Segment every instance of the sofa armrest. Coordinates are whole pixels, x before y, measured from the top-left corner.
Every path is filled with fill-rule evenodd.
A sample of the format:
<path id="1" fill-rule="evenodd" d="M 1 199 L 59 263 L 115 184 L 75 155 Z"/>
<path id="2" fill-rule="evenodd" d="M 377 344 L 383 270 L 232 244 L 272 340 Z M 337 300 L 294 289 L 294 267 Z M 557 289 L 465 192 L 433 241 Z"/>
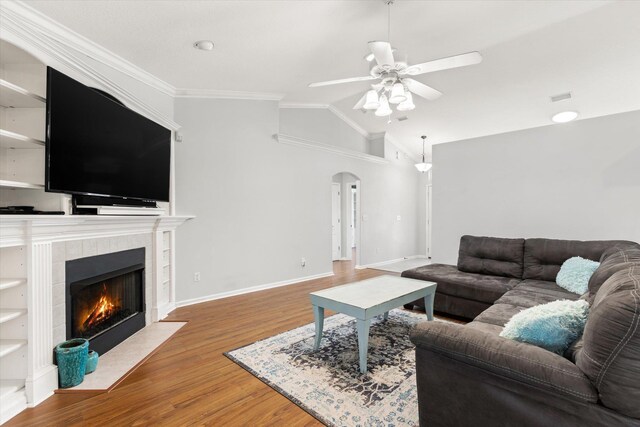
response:
<path id="1" fill-rule="evenodd" d="M 597 391 L 588 379 L 576 365 L 559 355 L 529 344 L 521 343 L 479 330 L 452 323 L 435 321 L 420 324 L 411 331 L 411 339 L 418 348 L 439 354 L 443 356 L 481 369 L 497 376 L 503 377 L 541 389 L 566 396 L 579 401 L 595 403 L 598 399 Z"/>

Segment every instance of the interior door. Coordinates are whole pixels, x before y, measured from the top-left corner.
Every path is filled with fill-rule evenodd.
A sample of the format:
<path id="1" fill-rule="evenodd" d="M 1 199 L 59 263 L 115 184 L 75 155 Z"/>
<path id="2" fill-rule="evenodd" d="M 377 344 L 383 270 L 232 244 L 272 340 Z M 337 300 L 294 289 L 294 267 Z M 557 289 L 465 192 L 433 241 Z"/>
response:
<path id="1" fill-rule="evenodd" d="M 332 258 L 334 261 L 341 259 L 341 198 L 340 183 L 332 183 Z"/>
<path id="2" fill-rule="evenodd" d="M 427 233 L 426 240 L 426 254 L 428 258 L 431 258 L 432 224 L 432 219 L 431 221 L 432 213 L 432 186 L 427 186 L 426 199 L 426 229 Z"/>

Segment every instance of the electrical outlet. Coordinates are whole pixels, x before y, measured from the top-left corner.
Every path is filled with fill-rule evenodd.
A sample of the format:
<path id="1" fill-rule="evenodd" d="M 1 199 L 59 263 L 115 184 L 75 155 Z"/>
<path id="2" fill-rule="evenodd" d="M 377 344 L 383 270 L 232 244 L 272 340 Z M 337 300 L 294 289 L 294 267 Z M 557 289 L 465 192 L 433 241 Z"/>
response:
<path id="1" fill-rule="evenodd" d="M 401 215 L 397 215 L 397 221 L 401 221 Z"/>
<path id="2" fill-rule="evenodd" d="M 301 266 L 304 267 L 306 266 L 306 260 L 303 256 L 301 259 Z"/>
<path id="3" fill-rule="evenodd" d="M 194 282 L 199 282 L 201 279 L 201 273 L 199 272 L 195 272 L 194 275 Z"/>

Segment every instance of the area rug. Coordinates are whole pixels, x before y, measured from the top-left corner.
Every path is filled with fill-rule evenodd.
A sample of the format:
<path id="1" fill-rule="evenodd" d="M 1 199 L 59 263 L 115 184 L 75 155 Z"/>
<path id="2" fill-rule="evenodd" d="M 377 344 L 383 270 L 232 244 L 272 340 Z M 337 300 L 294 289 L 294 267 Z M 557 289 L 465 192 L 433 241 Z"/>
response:
<path id="1" fill-rule="evenodd" d="M 229 352 L 224 354 L 328 426 L 418 426 L 418 409 L 415 374 L 415 348 L 409 338 L 409 331 L 414 325 L 427 320 L 424 313 L 396 309 L 391 311 L 386 322 L 381 317 L 373 320 L 370 330 L 368 361 L 368 374 L 359 374 L 356 320 L 342 313 L 326 318 L 322 342 L 319 351 L 313 351 L 315 327 L 312 323 Z"/>

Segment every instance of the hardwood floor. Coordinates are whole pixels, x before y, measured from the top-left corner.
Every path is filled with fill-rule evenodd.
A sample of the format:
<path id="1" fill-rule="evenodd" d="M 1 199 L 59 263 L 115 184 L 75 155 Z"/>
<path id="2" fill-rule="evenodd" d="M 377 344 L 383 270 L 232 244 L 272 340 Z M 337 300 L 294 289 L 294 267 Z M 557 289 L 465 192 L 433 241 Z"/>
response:
<path id="1" fill-rule="evenodd" d="M 179 426 L 186 425 L 251 426 L 271 425 L 282 426 L 318 426 L 323 425 L 297 406 L 224 356 L 224 352 L 312 322 L 313 318 L 308 292 L 389 273 L 373 270 L 354 270 L 351 261 L 334 262 L 334 276 L 264 291 L 199 304 L 176 309 L 166 320 L 184 320 L 189 322 L 150 358 L 111 392 L 97 395 L 67 394 L 56 394 L 34 408 L 26 410 L 8 422 L 6 426 L 91 426 L 100 425 L 123 426 L 162 425 Z"/>

